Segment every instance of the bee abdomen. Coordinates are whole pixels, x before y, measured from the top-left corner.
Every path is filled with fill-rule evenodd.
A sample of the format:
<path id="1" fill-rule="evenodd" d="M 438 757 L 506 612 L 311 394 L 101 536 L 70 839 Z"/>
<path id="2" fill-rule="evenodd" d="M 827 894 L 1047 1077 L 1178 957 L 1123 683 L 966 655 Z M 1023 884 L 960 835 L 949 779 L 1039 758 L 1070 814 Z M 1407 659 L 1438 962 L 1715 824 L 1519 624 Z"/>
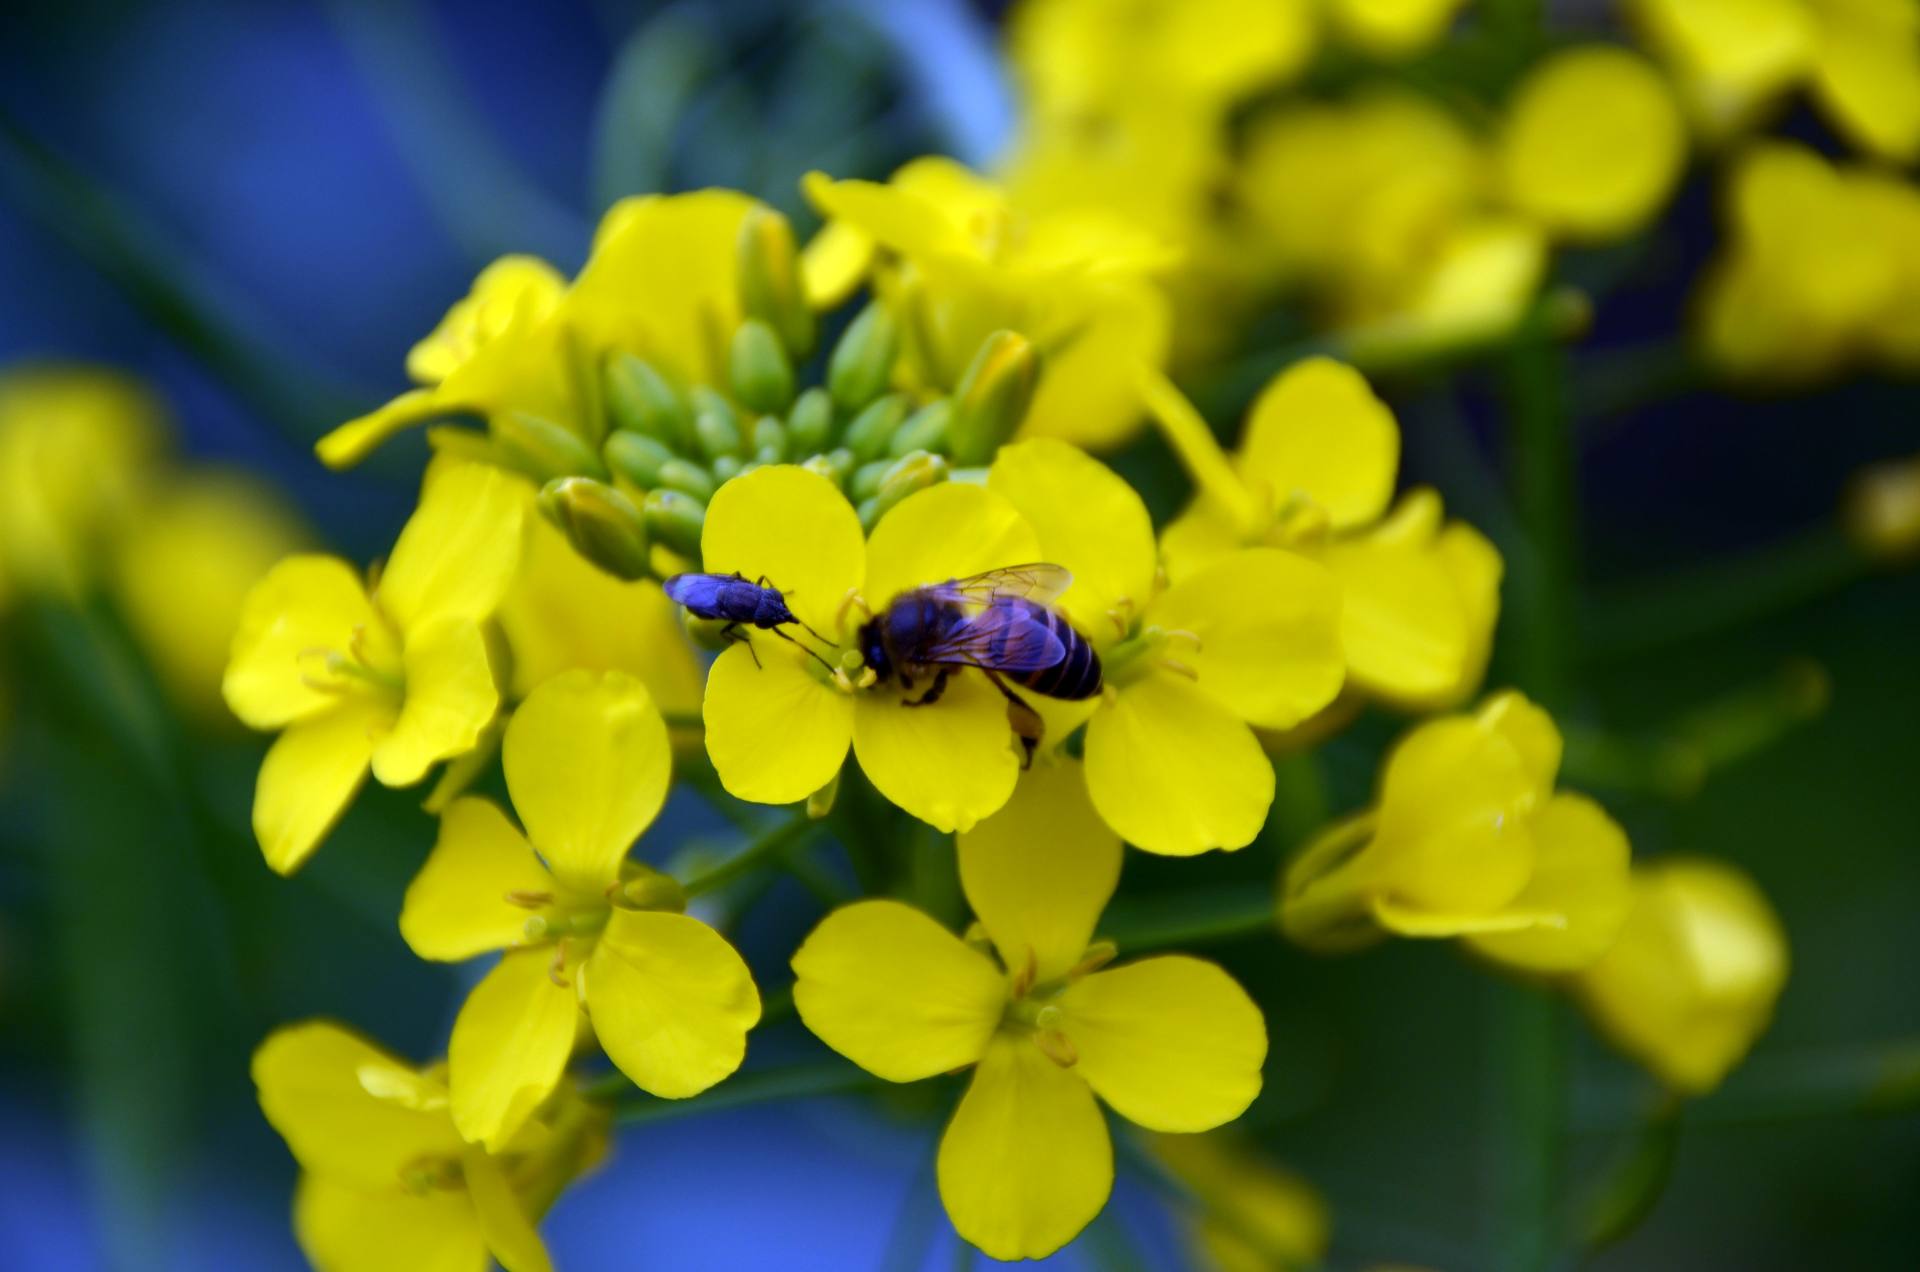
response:
<path id="1" fill-rule="evenodd" d="M 1046 621 L 1065 647 L 1065 655 L 1050 667 L 1017 677 L 1019 683 L 1037 693 L 1062 700 L 1081 700 L 1092 696 L 1101 689 L 1102 675 L 1099 659 L 1090 643 L 1057 612 L 1045 609 Z"/>

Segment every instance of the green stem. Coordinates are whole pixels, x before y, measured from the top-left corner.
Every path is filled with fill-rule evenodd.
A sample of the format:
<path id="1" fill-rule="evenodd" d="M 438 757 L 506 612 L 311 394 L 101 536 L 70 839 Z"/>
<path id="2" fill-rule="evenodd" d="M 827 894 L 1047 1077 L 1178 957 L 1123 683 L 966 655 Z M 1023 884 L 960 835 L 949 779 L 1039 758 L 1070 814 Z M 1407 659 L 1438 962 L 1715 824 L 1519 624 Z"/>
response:
<path id="1" fill-rule="evenodd" d="M 1565 1121 L 1565 1033 L 1561 1004 L 1547 991 L 1536 986 L 1496 983 L 1489 1053 L 1496 1116 L 1490 1137 L 1494 1172 L 1497 1266 L 1507 1272 L 1535 1272 L 1550 1265 L 1563 1238 L 1556 1228 Z"/>
<path id="2" fill-rule="evenodd" d="M 1099 931 L 1126 953 L 1169 947 L 1182 947 L 1254 937 L 1273 937 L 1276 930 L 1276 900 L 1274 890 L 1264 883 L 1188 891 L 1148 902 L 1115 901 Z"/>
<path id="3" fill-rule="evenodd" d="M 682 884 L 686 895 L 692 897 L 723 887 L 744 876 L 766 860 L 801 844 L 820 831 L 820 825 L 799 814 L 761 834 L 728 860 Z"/>
<path id="4" fill-rule="evenodd" d="M 648 1123 L 783 1100 L 810 1098 L 879 1089 L 889 1084 L 841 1059 L 817 1064 L 739 1074 L 700 1095 L 684 1100 L 667 1100 L 634 1090 L 624 1075 L 615 1074 L 585 1089 L 588 1098 L 613 1102 L 616 1121 L 626 1124 Z"/>

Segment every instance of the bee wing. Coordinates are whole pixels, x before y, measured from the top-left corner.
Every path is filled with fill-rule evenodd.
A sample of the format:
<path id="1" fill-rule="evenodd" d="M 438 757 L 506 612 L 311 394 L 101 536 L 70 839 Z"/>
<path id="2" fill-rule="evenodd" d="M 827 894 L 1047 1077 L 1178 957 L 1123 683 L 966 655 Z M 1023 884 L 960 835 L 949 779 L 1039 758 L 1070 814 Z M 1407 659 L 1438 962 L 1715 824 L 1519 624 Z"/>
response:
<path id="1" fill-rule="evenodd" d="M 668 577 L 663 584 L 663 590 L 670 600 L 692 611 L 711 610 L 716 603 L 721 586 L 730 580 L 725 576 L 702 573 L 681 573 Z"/>
<path id="2" fill-rule="evenodd" d="M 967 617 L 941 638 L 918 652 L 918 660 L 927 663 L 955 663 L 1014 673 L 1036 671 L 1057 665 L 1066 655 L 1066 645 L 1039 615 L 1021 606 L 995 605 Z"/>
<path id="3" fill-rule="evenodd" d="M 1051 563 L 1037 562 L 1000 568 L 975 575 L 917 589 L 919 593 L 941 600 L 972 606 L 986 606 L 996 599 L 1004 598 L 1029 600 L 1044 604 L 1052 602 L 1066 590 L 1072 581 L 1072 574 L 1063 567 Z"/>

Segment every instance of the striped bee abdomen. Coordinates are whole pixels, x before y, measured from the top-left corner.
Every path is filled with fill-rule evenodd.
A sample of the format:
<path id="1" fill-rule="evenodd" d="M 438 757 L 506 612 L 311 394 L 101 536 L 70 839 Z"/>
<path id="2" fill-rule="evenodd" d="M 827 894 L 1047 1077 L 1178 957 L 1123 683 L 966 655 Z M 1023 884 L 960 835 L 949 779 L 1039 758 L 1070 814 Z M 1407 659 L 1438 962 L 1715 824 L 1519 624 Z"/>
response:
<path id="1" fill-rule="evenodd" d="M 1034 671 L 1010 675 L 1012 681 L 1038 694 L 1064 700 L 1083 700 L 1098 693 L 1102 685 L 1102 672 L 1099 659 L 1092 646 L 1062 615 L 1046 606 L 1025 600 L 1005 602 L 1025 608 L 1034 619 L 1045 623 L 1065 647 L 1065 655 L 1051 666 Z"/>

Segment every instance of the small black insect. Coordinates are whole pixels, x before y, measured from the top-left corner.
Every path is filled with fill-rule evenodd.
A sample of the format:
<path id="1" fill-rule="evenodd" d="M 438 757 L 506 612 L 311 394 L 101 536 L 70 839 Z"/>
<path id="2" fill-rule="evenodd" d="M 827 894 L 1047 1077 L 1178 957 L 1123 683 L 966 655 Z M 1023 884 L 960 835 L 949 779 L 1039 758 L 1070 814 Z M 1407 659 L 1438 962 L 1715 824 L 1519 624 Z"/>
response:
<path id="1" fill-rule="evenodd" d="M 824 638 L 791 611 L 784 594 L 763 576 L 752 583 L 739 574 L 682 573 L 668 577 L 662 585 L 667 596 L 697 617 L 724 623 L 721 634 L 728 639 L 745 639 L 739 628 L 749 626 L 770 632 L 799 646 L 799 642 L 779 628 L 788 624 L 797 624 L 824 642 Z M 806 650 L 818 659 L 821 655 L 810 649 Z"/>

